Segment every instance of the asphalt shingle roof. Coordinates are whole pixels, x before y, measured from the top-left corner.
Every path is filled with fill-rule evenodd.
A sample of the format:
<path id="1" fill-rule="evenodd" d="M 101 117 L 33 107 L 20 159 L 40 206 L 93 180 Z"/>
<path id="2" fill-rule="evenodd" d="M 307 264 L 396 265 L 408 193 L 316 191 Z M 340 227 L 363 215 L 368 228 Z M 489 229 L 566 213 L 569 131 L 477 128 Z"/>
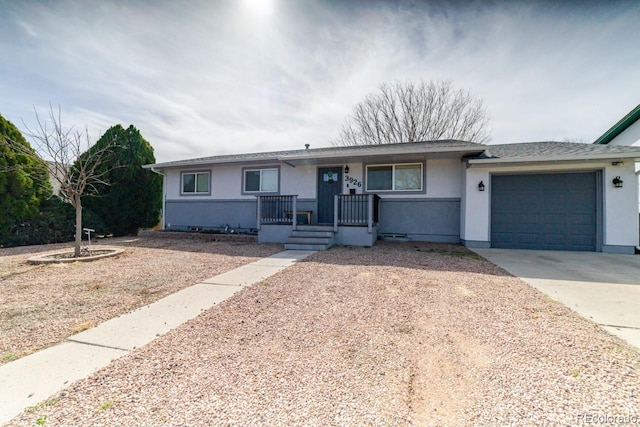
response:
<path id="1" fill-rule="evenodd" d="M 439 140 L 432 141 L 377 145 L 327 147 L 266 152 L 210 156 L 163 163 L 159 163 L 152 166 L 163 167 L 179 166 L 192 163 L 201 164 L 209 162 L 216 163 L 269 160 L 283 159 L 300 156 L 329 157 L 344 155 L 361 156 L 385 154 L 387 152 L 403 152 L 410 153 L 414 151 L 444 151 L 457 149 L 470 151 L 481 150 L 487 146 L 482 144 L 456 140 Z"/>
<path id="2" fill-rule="evenodd" d="M 613 158 L 619 155 L 632 158 L 634 153 L 640 159 L 640 147 L 626 146 L 618 146 L 549 141 L 492 145 L 485 145 L 471 142 L 454 140 L 443 140 L 408 143 L 359 146 L 323 147 L 319 148 L 211 156 L 156 164 L 146 166 L 165 167 L 183 166 L 192 164 L 256 162 L 263 161 L 285 161 L 289 159 L 314 158 L 328 158 L 344 156 L 367 156 L 391 154 L 434 153 L 460 150 L 469 153 L 467 159 L 483 161 L 521 159 L 525 161 L 546 160 L 557 158 L 562 160 L 601 157 Z"/>
<path id="3" fill-rule="evenodd" d="M 564 158 L 574 156 L 578 159 L 584 157 L 603 155 L 629 154 L 636 153 L 640 158 L 640 147 L 599 145 L 567 142 L 546 141 L 544 142 L 535 142 L 492 145 L 487 145 L 485 152 L 480 155 L 472 157 L 474 159 L 493 159 L 532 158 L 547 158 L 560 157 Z"/>

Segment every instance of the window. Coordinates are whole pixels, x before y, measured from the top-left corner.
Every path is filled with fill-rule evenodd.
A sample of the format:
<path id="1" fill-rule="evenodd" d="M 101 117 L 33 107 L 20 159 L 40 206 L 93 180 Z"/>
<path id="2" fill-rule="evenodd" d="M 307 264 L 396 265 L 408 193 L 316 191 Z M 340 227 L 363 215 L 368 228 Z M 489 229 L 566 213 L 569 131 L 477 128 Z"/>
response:
<path id="1" fill-rule="evenodd" d="M 422 191 L 423 175 L 423 163 L 414 163 L 412 164 L 372 165 L 366 168 L 367 173 L 366 176 L 367 181 L 366 186 L 366 191 Z"/>
<path id="2" fill-rule="evenodd" d="M 265 192 L 274 193 L 278 192 L 278 168 L 272 168 L 270 169 L 248 169 L 244 170 L 244 192 L 251 193 Z"/>
<path id="3" fill-rule="evenodd" d="M 209 194 L 210 172 L 191 172 L 187 173 L 182 173 L 182 194 Z"/>

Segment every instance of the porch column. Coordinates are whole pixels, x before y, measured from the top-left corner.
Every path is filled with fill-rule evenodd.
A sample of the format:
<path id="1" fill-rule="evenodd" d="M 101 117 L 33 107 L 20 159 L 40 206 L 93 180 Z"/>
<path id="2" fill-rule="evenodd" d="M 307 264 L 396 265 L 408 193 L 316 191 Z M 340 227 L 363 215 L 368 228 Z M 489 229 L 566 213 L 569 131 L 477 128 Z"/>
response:
<path id="1" fill-rule="evenodd" d="M 259 231 L 261 228 L 261 198 L 260 196 L 256 196 L 257 198 L 257 230 Z"/>
<path id="2" fill-rule="evenodd" d="M 297 195 L 293 195 L 292 198 L 292 229 L 294 232 L 297 228 Z"/>
<path id="3" fill-rule="evenodd" d="M 370 235 L 372 233 L 373 219 L 373 205 L 374 207 L 373 199 L 374 195 L 370 194 L 368 195 L 367 196 L 367 203 L 368 207 L 367 212 L 367 230 Z"/>
<path id="4" fill-rule="evenodd" d="M 338 206 L 339 201 L 339 197 L 340 196 L 336 195 L 334 197 L 334 232 L 338 233 L 338 220 L 339 204 Z"/>

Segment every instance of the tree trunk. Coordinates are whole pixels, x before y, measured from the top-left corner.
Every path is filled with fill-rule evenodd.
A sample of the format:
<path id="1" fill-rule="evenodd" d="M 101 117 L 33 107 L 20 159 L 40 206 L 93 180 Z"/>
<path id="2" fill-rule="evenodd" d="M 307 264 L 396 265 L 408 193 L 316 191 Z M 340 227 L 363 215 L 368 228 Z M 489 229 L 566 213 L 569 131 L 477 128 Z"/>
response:
<path id="1" fill-rule="evenodd" d="M 74 257 L 80 257 L 81 248 L 82 232 L 82 212 L 81 199 L 80 195 L 75 194 L 74 197 L 74 203 L 76 211 L 75 241 L 74 252 Z"/>

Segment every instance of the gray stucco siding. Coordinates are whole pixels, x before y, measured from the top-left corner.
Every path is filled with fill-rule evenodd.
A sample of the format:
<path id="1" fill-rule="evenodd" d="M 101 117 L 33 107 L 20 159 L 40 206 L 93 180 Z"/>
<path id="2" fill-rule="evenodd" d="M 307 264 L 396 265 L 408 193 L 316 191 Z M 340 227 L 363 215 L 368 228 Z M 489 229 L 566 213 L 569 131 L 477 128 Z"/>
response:
<path id="1" fill-rule="evenodd" d="M 191 227 L 198 227 L 208 229 L 216 229 L 223 228 L 227 225 L 232 228 L 253 229 L 257 227 L 257 202 L 254 198 L 253 200 L 167 200 L 165 207 L 165 229 L 188 229 Z"/>
<path id="2" fill-rule="evenodd" d="M 460 198 L 439 198 L 429 199 L 417 198 L 413 199 L 405 198 L 401 199 L 380 199 L 379 234 L 406 234 L 410 240 L 456 243 L 460 241 Z"/>
<path id="3" fill-rule="evenodd" d="M 602 245 L 602 252 L 616 254 L 624 254 L 633 255 L 635 252 L 635 248 L 634 246 L 612 245 Z"/>
<path id="4" fill-rule="evenodd" d="M 410 240 L 441 242 L 460 242 L 460 198 L 434 199 L 402 198 L 404 199 L 380 199 L 380 220 L 377 233 L 398 234 L 406 234 Z M 165 228 L 182 230 L 194 227 L 209 229 L 218 229 L 228 224 L 231 228 L 250 229 L 257 228 L 256 216 L 257 210 L 257 200 L 166 200 Z M 313 199 L 302 199 L 297 201 L 297 209 L 312 211 L 315 222 L 317 209 L 317 201 Z"/>

